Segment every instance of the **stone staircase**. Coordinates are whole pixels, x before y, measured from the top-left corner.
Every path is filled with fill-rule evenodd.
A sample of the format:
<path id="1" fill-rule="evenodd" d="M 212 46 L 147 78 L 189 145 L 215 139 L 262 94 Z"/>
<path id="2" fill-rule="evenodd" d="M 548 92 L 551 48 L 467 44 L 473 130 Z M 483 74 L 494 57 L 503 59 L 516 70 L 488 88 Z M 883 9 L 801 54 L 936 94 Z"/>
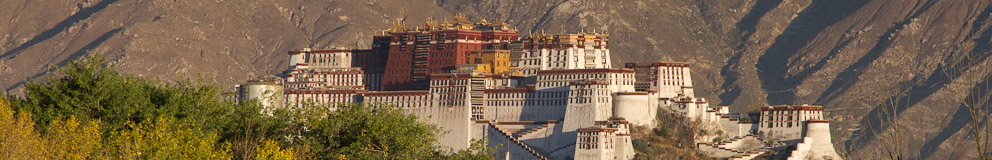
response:
<path id="1" fill-rule="evenodd" d="M 520 138 L 524 136 L 525 135 L 539 131 L 539 130 L 547 128 L 550 125 L 548 124 L 544 124 L 541 126 L 537 127 L 527 130 L 521 131 L 523 132 L 517 132 L 519 133 L 515 134 L 517 138 Z"/>
<path id="2" fill-rule="evenodd" d="M 756 157 L 766 153 L 770 151 L 770 149 L 759 149 L 757 150 L 751 151 L 744 154 L 734 156 L 730 158 L 728 159 L 730 160 L 748 160 L 756 158 Z"/>
<path id="3" fill-rule="evenodd" d="M 491 121 L 490 120 L 487 124 L 491 127 L 495 129 L 497 132 L 506 137 L 512 142 L 517 145 L 519 146 L 539 159 L 543 160 L 547 160 L 548 158 L 540 154 L 531 148 L 531 147 L 520 141 L 518 139 L 505 129 L 496 125 Z"/>
<path id="4" fill-rule="evenodd" d="M 737 143 L 744 143 L 740 142 L 746 138 L 755 138 L 759 141 L 761 141 L 760 137 L 756 135 L 747 135 L 745 136 L 741 136 L 726 140 L 716 144 L 704 143 L 697 143 L 699 149 L 710 148 L 714 149 L 718 152 L 715 153 L 731 153 L 734 155 L 728 159 L 740 160 L 741 159 L 752 159 L 762 154 L 768 153 L 769 149 L 764 147 L 752 150 L 747 151 L 743 151 L 739 150 L 735 147 L 730 147 L 729 145 Z"/>
<path id="5" fill-rule="evenodd" d="M 570 143 L 570 144 L 557 148 L 549 152 L 549 153 L 553 153 L 567 148 L 575 145 L 575 143 Z"/>
<path id="6" fill-rule="evenodd" d="M 759 136 L 755 135 L 747 135 L 743 136 L 735 137 L 731 139 L 725 140 L 721 142 L 717 145 L 718 147 L 725 148 L 727 145 L 739 142 L 739 141 L 745 139 L 743 138 L 747 138 L 752 137 L 757 139 L 761 142 L 761 138 Z"/>

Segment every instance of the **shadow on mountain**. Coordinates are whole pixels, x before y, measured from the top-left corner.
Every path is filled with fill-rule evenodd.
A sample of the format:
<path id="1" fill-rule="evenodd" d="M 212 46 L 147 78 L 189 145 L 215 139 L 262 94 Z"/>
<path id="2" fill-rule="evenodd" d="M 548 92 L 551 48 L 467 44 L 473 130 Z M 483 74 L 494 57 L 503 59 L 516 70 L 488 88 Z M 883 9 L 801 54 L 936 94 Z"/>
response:
<path id="1" fill-rule="evenodd" d="M 933 74 L 921 82 L 904 92 L 905 94 L 889 97 L 889 100 L 893 100 L 896 102 L 906 102 L 905 104 L 901 103 L 896 104 L 896 109 L 894 113 L 899 114 L 909 107 L 914 106 L 924 99 L 936 93 L 936 92 L 964 74 L 968 69 L 980 64 L 990 57 L 989 51 L 992 50 L 992 44 L 989 40 L 992 36 L 992 29 L 982 28 L 985 24 L 989 22 L 989 15 L 992 14 L 992 6 L 988 6 L 984 10 L 976 19 L 977 22 L 973 23 L 973 28 L 972 33 L 982 32 L 978 38 L 970 37 L 965 39 L 972 39 L 976 44 L 976 48 L 960 56 L 948 58 L 943 64 L 951 64 L 938 67 Z M 855 139 L 874 140 L 876 135 L 869 133 L 878 133 L 890 127 L 889 124 L 884 124 L 880 118 L 882 114 L 881 108 L 877 106 L 864 116 L 860 124 L 862 126 L 880 126 L 869 129 L 865 128 L 855 131 L 845 144 L 849 152 L 852 147 L 862 147 L 868 144 L 866 142 L 859 143 L 851 141 Z M 963 126 L 955 126 L 961 124 L 950 124 L 935 137 L 930 139 L 923 147 L 920 151 L 934 151 L 946 140 Z M 982 81 L 974 87 L 982 87 L 987 86 L 991 77 L 987 77 Z M 959 115 L 962 111 L 959 109 L 956 113 L 952 123 L 963 121 Z M 978 95 L 973 91 L 968 97 L 977 96 L 988 96 L 986 92 Z M 921 157 L 926 157 L 932 154 L 932 152 L 921 152 Z M 970 117 L 965 117 L 967 121 L 970 121 Z M 860 135 L 864 137 L 855 137 Z"/>
<path id="2" fill-rule="evenodd" d="M 40 33 L 40 34 L 36 36 L 24 43 L 15 48 L 8 51 L 0 55 L 0 59 L 11 59 L 22 52 L 24 50 L 39 43 L 49 39 L 63 32 L 73 25 L 83 20 L 87 19 L 97 12 L 101 11 L 111 4 L 119 0 L 104 0 L 99 2 L 93 6 L 81 9 L 76 13 L 70 16 L 64 20 L 60 22 L 53 27 Z"/>
<path id="3" fill-rule="evenodd" d="M 124 28 L 118 28 L 110 31 L 106 32 L 96 39 L 85 46 L 74 52 L 68 57 L 57 64 L 58 67 L 64 67 L 69 62 L 80 58 L 85 56 L 89 54 L 88 51 L 93 49 L 99 46 L 112 37 L 116 34 L 120 33 Z M 31 81 L 34 79 L 39 78 L 53 71 L 49 70 L 47 71 L 38 73 L 32 76 L 26 80 L 21 81 L 12 85 L 5 90 L 9 91 L 18 88 Z"/>
<path id="4" fill-rule="evenodd" d="M 794 98 L 793 92 L 787 91 L 794 88 L 800 81 L 787 79 L 788 65 L 791 58 L 804 46 L 814 39 L 829 26 L 833 25 L 864 6 L 869 1 L 852 1 L 852 2 L 828 0 L 815 0 L 808 7 L 799 14 L 800 16 L 793 20 L 785 30 L 777 37 L 773 43 L 758 60 L 755 66 L 762 84 L 762 88 L 768 94 L 767 101 L 770 104 L 791 104 Z"/>

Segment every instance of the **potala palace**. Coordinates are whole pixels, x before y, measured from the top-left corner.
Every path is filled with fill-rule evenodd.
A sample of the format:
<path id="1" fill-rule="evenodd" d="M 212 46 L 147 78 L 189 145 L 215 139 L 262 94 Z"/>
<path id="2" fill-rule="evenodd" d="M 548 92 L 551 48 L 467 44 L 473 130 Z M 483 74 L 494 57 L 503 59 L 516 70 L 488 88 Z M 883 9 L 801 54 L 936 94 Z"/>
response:
<path id="1" fill-rule="evenodd" d="M 373 37 L 371 48 L 317 50 L 307 48 L 291 51 L 288 69 L 283 74 L 252 80 L 238 87 L 239 100 L 257 99 L 267 107 L 298 107 L 305 103 L 321 103 L 333 106 L 343 103 L 363 103 L 376 106 L 395 105 L 449 132 L 440 138 L 442 145 L 457 149 L 467 148 L 473 139 L 487 139 L 490 147 L 500 146 L 494 156 L 499 159 L 632 159 L 635 155 L 629 128 L 636 126 L 656 126 L 656 115 L 663 111 L 683 114 L 707 130 L 718 131 L 719 135 L 702 135 L 697 140 L 699 151 L 716 158 L 727 159 L 751 159 L 768 152 L 769 140 L 796 146 L 788 159 L 842 159 L 833 148 L 828 121 L 824 119 L 821 106 L 801 105 L 783 105 L 762 107 L 759 114 L 746 115 L 730 114 L 726 106 L 711 106 L 706 99 L 694 96 L 690 64 L 677 62 L 632 63 L 622 64 L 623 68 L 611 68 L 609 36 L 605 33 L 582 31 L 570 34 L 521 33 L 501 21 L 470 21 L 462 15 L 456 15 L 454 19 L 440 21 L 429 19 L 422 25 L 410 27 L 402 23 L 397 23 Z M 711 142 L 716 136 L 727 140 Z"/>

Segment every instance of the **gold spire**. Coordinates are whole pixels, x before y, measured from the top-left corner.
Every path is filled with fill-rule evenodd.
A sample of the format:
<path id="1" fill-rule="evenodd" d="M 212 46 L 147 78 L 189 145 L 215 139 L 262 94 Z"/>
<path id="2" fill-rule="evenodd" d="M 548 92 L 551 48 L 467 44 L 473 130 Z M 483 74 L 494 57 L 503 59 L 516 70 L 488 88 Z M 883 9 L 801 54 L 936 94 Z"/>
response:
<path id="1" fill-rule="evenodd" d="M 464 24 L 471 24 L 471 21 L 468 20 L 464 15 L 465 14 L 457 13 L 456 14 L 453 21 L 455 22 L 453 23 Z"/>
<path id="2" fill-rule="evenodd" d="M 432 17 L 428 17 L 425 23 L 425 30 L 437 30 L 438 28 L 438 24 L 436 20 Z"/>

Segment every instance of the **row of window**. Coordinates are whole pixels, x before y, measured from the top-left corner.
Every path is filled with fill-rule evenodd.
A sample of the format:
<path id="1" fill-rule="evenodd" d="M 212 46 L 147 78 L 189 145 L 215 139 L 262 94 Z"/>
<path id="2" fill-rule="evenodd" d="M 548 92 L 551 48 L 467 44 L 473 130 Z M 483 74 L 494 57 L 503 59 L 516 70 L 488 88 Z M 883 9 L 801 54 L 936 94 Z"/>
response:
<path id="1" fill-rule="evenodd" d="M 687 71 L 683 70 L 683 67 L 659 67 L 659 72 L 660 78 L 658 81 L 663 82 L 660 84 L 665 85 L 675 85 L 682 86 L 687 84 L 684 84 L 684 80 L 685 80 L 683 76 Z"/>
<path id="2" fill-rule="evenodd" d="M 807 120 L 814 119 L 822 119 L 822 111 L 800 110 L 794 110 L 790 111 L 767 111 L 763 112 L 762 121 L 765 122 L 762 127 L 786 127 L 801 126 L 801 123 Z"/>
<path id="3" fill-rule="evenodd" d="M 598 149 L 599 145 L 600 137 L 598 136 L 601 132 L 581 132 L 578 138 L 579 140 L 576 145 L 578 149 Z M 604 149 L 613 149 L 614 146 L 613 141 L 616 137 L 612 134 L 607 134 L 603 136 L 604 140 Z"/>

